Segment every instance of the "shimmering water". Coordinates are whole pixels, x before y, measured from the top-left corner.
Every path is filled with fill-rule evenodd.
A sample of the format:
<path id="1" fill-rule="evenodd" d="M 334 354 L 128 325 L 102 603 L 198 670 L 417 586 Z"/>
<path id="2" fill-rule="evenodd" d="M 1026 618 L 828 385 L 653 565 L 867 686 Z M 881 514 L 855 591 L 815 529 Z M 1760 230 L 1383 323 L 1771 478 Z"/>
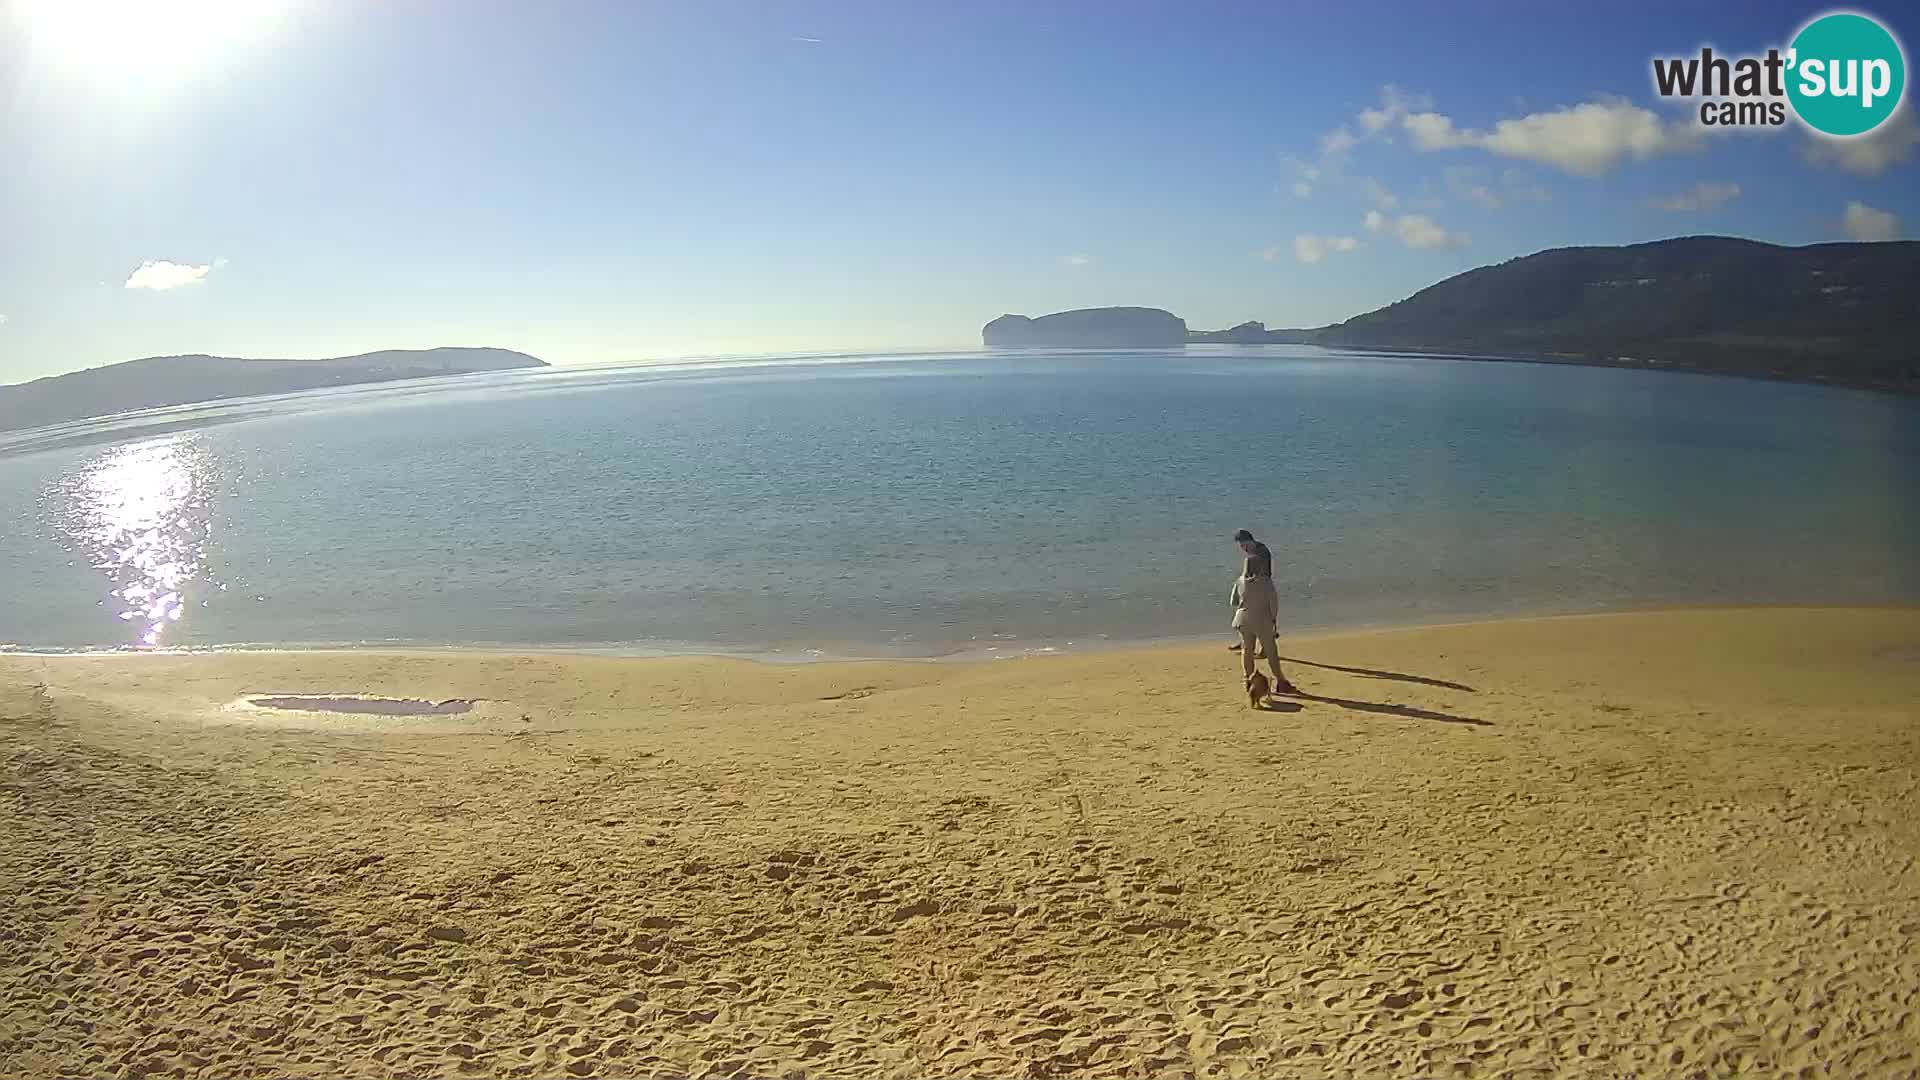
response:
<path id="1" fill-rule="evenodd" d="M 1354 355 L 1304 348 L 1209 347 L 1167 352 L 869 357 L 519 373 L 177 410 L 0 440 L 0 641 L 41 648 L 359 643 L 517 645 L 842 655 L 1025 649 L 1221 632 L 1237 527 L 1250 527 L 1272 546 L 1290 627 L 1402 622 L 1680 603 L 1920 603 L 1920 402 L 1845 391 L 1664 373 Z"/>

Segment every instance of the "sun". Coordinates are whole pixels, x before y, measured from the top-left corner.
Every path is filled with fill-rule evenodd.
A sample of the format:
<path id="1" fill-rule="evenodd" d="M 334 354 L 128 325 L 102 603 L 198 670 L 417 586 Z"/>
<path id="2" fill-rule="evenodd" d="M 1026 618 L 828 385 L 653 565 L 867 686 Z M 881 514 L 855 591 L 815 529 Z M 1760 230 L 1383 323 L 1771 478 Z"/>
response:
<path id="1" fill-rule="evenodd" d="M 50 61 L 102 77 L 139 77 L 183 73 L 260 33 L 280 5 L 280 0 L 15 0 L 16 13 L 35 52 Z"/>

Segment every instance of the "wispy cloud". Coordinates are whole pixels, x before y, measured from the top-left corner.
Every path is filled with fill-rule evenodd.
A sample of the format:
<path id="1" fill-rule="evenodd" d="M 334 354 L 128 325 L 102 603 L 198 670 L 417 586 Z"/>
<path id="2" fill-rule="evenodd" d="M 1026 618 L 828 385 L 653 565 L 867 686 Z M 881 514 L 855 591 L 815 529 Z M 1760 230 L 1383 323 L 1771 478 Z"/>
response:
<path id="1" fill-rule="evenodd" d="M 794 35 L 791 40 L 798 42 L 811 43 L 823 43 L 825 40 L 817 37 Z"/>
<path id="2" fill-rule="evenodd" d="M 1458 129 L 1450 118 L 1433 111 L 1433 99 L 1389 84 L 1380 88 L 1378 105 L 1367 107 L 1318 139 L 1318 154 L 1312 160 L 1284 154 L 1282 160 L 1294 173 L 1291 190 L 1304 199 L 1323 187 L 1352 191 L 1383 212 L 1444 206 L 1443 202 L 1431 197 L 1401 198 L 1372 176 L 1353 176 L 1346 170 L 1354 149 L 1370 143 L 1391 143 L 1406 135 L 1418 149 L 1433 150 L 1480 145 L 1495 152 L 1553 162 L 1556 157 L 1569 161 L 1579 153 L 1556 146 L 1558 140 L 1578 141 L 1595 118 L 1584 112 L 1571 123 L 1571 130 L 1561 131 L 1570 123 L 1547 113 L 1504 122 L 1491 133 Z M 1521 201 L 1545 201 L 1551 197 L 1548 191 L 1523 173 L 1509 168 L 1496 180 L 1491 170 L 1462 167 L 1457 174 L 1449 170 L 1448 183 L 1451 195 L 1490 210 Z M 1591 108 L 1613 108 L 1609 102 Z"/>
<path id="3" fill-rule="evenodd" d="M 1500 210 L 1506 204 L 1504 196 L 1481 178 L 1477 170 L 1449 168 L 1444 174 L 1449 192 L 1455 197 L 1489 210 Z"/>
<path id="4" fill-rule="evenodd" d="M 1481 165 L 1449 165 L 1439 173 L 1451 197 L 1481 209 L 1500 209 L 1521 202 L 1548 202 L 1552 194 L 1521 169 L 1502 169 L 1497 178 L 1493 170 Z M 1436 209 L 1447 205 L 1437 199 L 1411 204 L 1415 209 Z"/>
<path id="5" fill-rule="evenodd" d="M 202 265 L 179 264 L 168 260 L 150 260 L 145 262 L 130 275 L 125 283 L 125 288 L 164 291 L 200 283 L 204 281 L 213 268 L 212 264 Z"/>
<path id="6" fill-rule="evenodd" d="M 1363 225 L 1367 230 L 1392 235 L 1409 249 L 1452 249 L 1466 247 L 1470 242 L 1470 233 L 1450 230 L 1423 214 L 1408 214 L 1392 217 L 1375 210 L 1367 212 L 1363 219 Z"/>
<path id="7" fill-rule="evenodd" d="M 1317 144 L 1317 156 L 1311 161 L 1285 154 L 1282 160 L 1296 175 L 1291 189 L 1297 197 L 1307 198 L 1323 183 L 1339 187 L 1346 181 L 1345 166 L 1350 153 L 1361 144 L 1378 139 L 1391 138 L 1391 126 L 1413 108 L 1431 108 L 1430 98 L 1407 95 L 1394 85 L 1382 87 L 1379 106 L 1362 110 L 1350 124 L 1343 123 L 1319 137 Z M 1365 193 L 1377 203 L 1382 202 L 1383 189 L 1373 178 L 1362 178 Z M 1390 203 L 1393 197 L 1387 192 L 1384 199 Z"/>
<path id="8" fill-rule="evenodd" d="M 1920 121 L 1916 121 L 1913 108 L 1903 109 L 1871 133 L 1846 139 L 1832 139 L 1808 135 L 1800 148 L 1802 158 L 1816 167 L 1836 169 L 1856 175 L 1877 176 L 1892 166 L 1906 161 L 1920 144 Z"/>
<path id="9" fill-rule="evenodd" d="M 1381 88 L 1380 106 L 1363 110 L 1358 114 L 1356 121 L 1361 130 L 1371 135 L 1388 135 L 1411 112 L 1428 112 L 1434 107 L 1431 98 L 1425 95 L 1408 95 L 1392 83 Z"/>
<path id="10" fill-rule="evenodd" d="M 1491 130 L 1459 128 L 1449 116 L 1435 112 L 1407 113 L 1401 123 L 1417 149 L 1430 152 L 1470 148 L 1547 165 L 1578 175 L 1591 176 L 1606 173 L 1627 159 L 1640 160 L 1699 147 L 1699 130 L 1684 123 L 1666 123 L 1651 111 L 1622 100 L 1610 99 L 1498 121 Z"/>
<path id="11" fill-rule="evenodd" d="M 1295 178 L 1291 188 L 1294 195 L 1300 198 L 1309 198 L 1328 171 L 1323 165 L 1307 161 L 1291 154 L 1282 154 L 1281 162 L 1293 173 Z"/>
<path id="12" fill-rule="evenodd" d="M 1442 174 L 1448 193 L 1454 198 L 1489 211 L 1495 211 L 1516 203 L 1546 201 L 1551 198 L 1550 193 L 1521 170 L 1506 169 L 1496 178 L 1489 169 L 1476 166 L 1449 166 Z"/>
<path id="13" fill-rule="evenodd" d="M 1891 212 L 1871 207 L 1859 201 L 1851 201 L 1846 205 L 1842 220 L 1843 229 L 1850 239 L 1862 242 L 1878 242 L 1899 240 L 1903 231 L 1899 218 Z"/>
<path id="14" fill-rule="evenodd" d="M 8 319 L 7 315 L 3 313 L 0 313 L 0 326 L 3 326 L 7 323 Z"/>
<path id="15" fill-rule="evenodd" d="M 1319 148 L 1323 158 L 1338 157 L 1350 152 L 1358 143 L 1358 138 L 1347 127 L 1342 126 L 1322 136 L 1319 142 Z"/>
<path id="16" fill-rule="evenodd" d="M 1360 179 L 1359 186 L 1362 194 L 1380 210 L 1393 210 L 1399 206 L 1399 198 L 1376 178 L 1369 176 Z"/>
<path id="17" fill-rule="evenodd" d="M 1740 196 L 1743 191 L 1738 183 L 1717 183 L 1699 182 L 1690 189 L 1670 195 L 1654 197 L 1648 200 L 1648 205 L 1656 209 L 1673 212 L 1711 211 Z"/>
<path id="18" fill-rule="evenodd" d="M 1090 265 L 1095 261 L 1094 256 L 1083 253 L 1064 255 L 1060 262 L 1071 267 L 1084 267 Z"/>
<path id="19" fill-rule="evenodd" d="M 1302 264 L 1316 264 L 1333 254 L 1349 253 L 1358 249 L 1361 245 L 1357 238 L 1349 236 L 1324 236 L 1303 234 L 1294 236 L 1292 248 L 1295 259 Z M 1271 262 L 1279 257 L 1279 248 L 1269 248 L 1262 255 Z"/>
<path id="20" fill-rule="evenodd" d="M 1418 214 L 1407 214 L 1398 218 L 1395 223 L 1395 233 L 1406 247 L 1416 249 L 1448 249 L 1464 247 L 1471 241 L 1468 233 L 1461 231 L 1450 231 L 1424 215 Z"/>

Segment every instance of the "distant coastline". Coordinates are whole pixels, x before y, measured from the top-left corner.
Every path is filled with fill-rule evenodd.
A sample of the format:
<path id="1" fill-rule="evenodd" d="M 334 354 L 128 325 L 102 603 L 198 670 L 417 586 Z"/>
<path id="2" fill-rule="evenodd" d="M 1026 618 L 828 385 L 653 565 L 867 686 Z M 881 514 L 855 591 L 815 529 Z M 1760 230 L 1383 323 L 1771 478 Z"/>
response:
<path id="1" fill-rule="evenodd" d="M 1693 236 L 1625 246 L 1553 249 L 1454 275 L 1385 307 L 1316 329 L 1271 329 L 1253 320 L 1222 330 L 1196 330 L 1168 311 L 1149 308 L 1093 308 L 1041 316 L 1002 315 L 982 329 L 982 343 L 991 346 L 1153 347 L 1167 344 L 1175 326 L 1185 344 L 1306 344 L 1370 351 L 1710 374 L 1843 387 L 1912 396 L 1920 395 L 1920 242 L 1837 243 L 1787 247 L 1728 237 Z"/>
<path id="2" fill-rule="evenodd" d="M 446 347 L 422 350 L 389 350 L 328 359 L 255 359 L 194 355 L 143 358 L 0 387 L 0 432 L 42 427 L 143 410 L 309 390 L 465 374 L 547 367 L 546 362 L 524 353 L 495 348 Z"/>
<path id="3" fill-rule="evenodd" d="M 1509 353 L 1465 351 L 1443 346 L 1373 345 L 1307 341 L 1301 343 L 1346 351 L 1379 355 L 1417 355 L 1430 358 L 1491 363 L 1511 363 L 1669 372 L 1856 390 L 1909 398 L 1920 398 L 1920 381 L 1893 382 L 1853 381 L 1817 374 L 1799 374 L 1754 370 L 1733 370 L 1664 359 L 1571 354 Z"/>

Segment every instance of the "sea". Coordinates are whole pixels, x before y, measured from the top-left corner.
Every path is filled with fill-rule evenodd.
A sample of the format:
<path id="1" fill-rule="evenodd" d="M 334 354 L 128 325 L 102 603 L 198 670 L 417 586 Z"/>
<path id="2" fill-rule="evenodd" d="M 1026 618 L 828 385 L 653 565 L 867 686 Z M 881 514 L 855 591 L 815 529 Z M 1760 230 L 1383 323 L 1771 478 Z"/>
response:
<path id="1" fill-rule="evenodd" d="M 849 657 L 993 657 L 1229 636 L 1228 589 L 1240 563 L 1232 533 L 1247 527 L 1272 548 L 1285 632 L 1696 605 L 1883 605 L 1920 603 L 1920 400 L 1824 387 L 1658 371 L 1347 352 L 1304 346 L 1193 346 L 1177 350 L 1053 350 L 774 357 L 545 369 L 366 386 L 153 411 L 0 435 L 0 647 L 22 650 L 443 647 L 744 655 L 785 661 Z"/>

